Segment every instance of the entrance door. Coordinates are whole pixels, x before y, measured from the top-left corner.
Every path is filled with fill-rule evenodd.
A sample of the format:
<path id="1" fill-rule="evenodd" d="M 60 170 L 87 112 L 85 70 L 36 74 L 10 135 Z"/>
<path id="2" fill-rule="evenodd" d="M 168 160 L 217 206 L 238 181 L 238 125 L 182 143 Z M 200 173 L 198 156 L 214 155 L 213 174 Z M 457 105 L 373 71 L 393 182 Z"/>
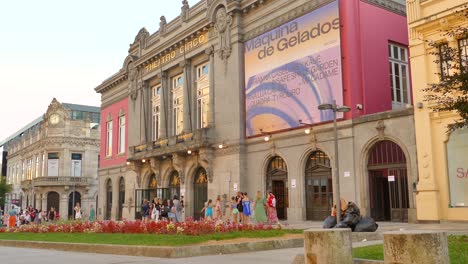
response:
<path id="1" fill-rule="evenodd" d="M 306 220 L 317 220 L 321 221 L 330 215 L 333 202 L 333 194 L 332 175 L 329 158 L 323 151 L 315 151 L 310 155 L 306 165 L 305 175 L 306 211 Z"/>
<path id="2" fill-rule="evenodd" d="M 406 161 L 404 153 L 398 145 L 393 142 L 387 140 L 376 143 L 370 151 L 368 164 L 369 180 L 370 206 L 371 215 L 375 220 L 380 221 L 408 222 L 408 216 L 409 200 Z"/>
<path id="3" fill-rule="evenodd" d="M 278 219 L 287 219 L 287 212 L 286 207 L 288 194 L 287 196 L 287 188 L 285 188 L 285 182 L 280 180 L 273 180 L 272 183 L 272 190 L 277 200 L 276 206 Z"/>
<path id="4" fill-rule="evenodd" d="M 56 212 L 60 212 L 59 203 L 59 194 L 56 192 L 49 192 L 47 196 L 47 211 L 50 211 L 51 207 L 54 207 Z"/>
<path id="5" fill-rule="evenodd" d="M 288 193 L 287 180 L 288 176 L 287 171 L 287 166 L 283 159 L 278 156 L 274 156 L 270 161 L 267 170 L 266 184 L 267 190 L 265 191 L 272 191 L 275 196 L 277 200 L 276 206 L 278 219 L 283 220 L 287 220 L 288 197 Z"/>
<path id="6" fill-rule="evenodd" d="M 70 193 L 69 197 L 68 210 L 68 219 L 75 219 L 74 207 L 75 207 L 77 203 L 80 203 L 80 207 L 81 205 L 81 195 L 80 193 L 75 191 L 75 192 Z"/>
<path id="7" fill-rule="evenodd" d="M 198 220 L 203 217 L 204 217 L 204 213 L 200 212 L 204 207 L 204 203 L 207 202 L 208 198 L 208 183 L 205 169 L 203 168 L 199 168 L 195 176 L 195 178 L 193 188 L 193 193 L 194 215 L 194 220 Z"/>

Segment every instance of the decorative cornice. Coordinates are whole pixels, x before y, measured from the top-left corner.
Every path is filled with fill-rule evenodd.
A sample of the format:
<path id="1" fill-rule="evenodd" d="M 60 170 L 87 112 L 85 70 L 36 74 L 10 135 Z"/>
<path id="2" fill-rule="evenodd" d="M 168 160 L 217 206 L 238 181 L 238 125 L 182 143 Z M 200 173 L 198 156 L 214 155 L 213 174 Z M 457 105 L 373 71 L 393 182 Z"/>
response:
<path id="1" fill-rule="evenodd" d="M 308 1 L 304 4 L 293 9 L 292 10 L 265 23 L 263 23 L 259 26 L 245 33 L 243 39 L 248 40 L 253 38 L 264 33 L 273 29 L 285 23 L 286 22 L 301 16 L 308 13 L 313 10 L 325 5 L 335 0 L 325 0 L 323 1 Z M 244 13 L 248 12 L 253 4 L 254 8 L 256 4 L 254 3 L 249 6 L 244 8 Z M 263 19 L 263 17 L 259 17 L 255 19 L 258 20 Z M 250 23 L 256 23 L 254 21 Z"/>
<path id="2" fill-rule="evenodd" d="M 121 69 L 120 71 L 115 74 L 104 81 L 100 85 L 95 88 L 95 91 L 98 93 L 103 93 L 118 85 L 122 82 L 128 79 L 128 77 L 126 73 L 125 74 L 125 69 Z"/>
<path id="3" fill-rule="evenodd" d="M 385 9 L 392 12 L 396 13 L 400 15 L 406 16 L 406 6 L 404 5 L 391 0 L 363 0 L 363 1 L 368 3 Z"/>

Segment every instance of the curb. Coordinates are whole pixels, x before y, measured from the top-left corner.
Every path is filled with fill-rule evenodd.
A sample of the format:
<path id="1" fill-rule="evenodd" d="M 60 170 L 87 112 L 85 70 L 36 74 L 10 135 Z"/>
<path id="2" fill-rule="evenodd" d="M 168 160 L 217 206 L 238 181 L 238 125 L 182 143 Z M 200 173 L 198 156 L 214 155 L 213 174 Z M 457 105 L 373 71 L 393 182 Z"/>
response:
<path id="1" fill-rule="evenodd" d="M 0 240 L 0 246 L 11 247 L 31 248 L 53 250 L 81 252 L 89 253 L 108 254 L 165 258 L 182 258 L 209 255 L 228 254 L 248 252 L 303 247 L 304 243 L 303 238 L 295 238 L 293 239 L 281 239 L 261 241 L 223 244 L 213 245 L 201 245 L 174 247 L 144 246 L 119 245 L 99 244 L 69 243 L 30 241 Z"/>

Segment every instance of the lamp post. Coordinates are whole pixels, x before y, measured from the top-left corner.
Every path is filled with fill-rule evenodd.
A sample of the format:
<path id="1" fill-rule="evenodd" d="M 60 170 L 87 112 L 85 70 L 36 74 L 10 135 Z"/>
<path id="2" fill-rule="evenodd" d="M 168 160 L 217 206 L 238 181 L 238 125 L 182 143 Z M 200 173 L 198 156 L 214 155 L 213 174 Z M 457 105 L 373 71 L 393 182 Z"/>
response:
<path id="1" fill-rule="evenodd" d="M 337 223 L 341 222 L 341 205 L 340 196 L 339 177 L 339 173 L 338 150 L 338 136 L 336 116 L 336 112 L 347 112 L 351 109 L 347 106 L 336 106 L 336 100 L 333 100 L 332 104 L 322 104 L 318 106 L 318 110 L 333 110 L 334 136 L 334 147 L 335 151 L 334 156 L 335 154 L 334 161 L 335 161 L 334 172 L 332 176 L 333 188 L 333 199 L 336 206 L 336 215 Z"/>

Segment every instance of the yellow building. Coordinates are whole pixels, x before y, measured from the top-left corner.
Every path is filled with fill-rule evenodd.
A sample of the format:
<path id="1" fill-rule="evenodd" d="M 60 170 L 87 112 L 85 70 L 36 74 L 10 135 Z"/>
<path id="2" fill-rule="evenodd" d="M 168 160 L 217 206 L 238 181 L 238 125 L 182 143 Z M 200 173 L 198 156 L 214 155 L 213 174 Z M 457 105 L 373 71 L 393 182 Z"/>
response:
<path id="1" fill-rule="evenodd" d="M 409 29 L 413 95 L 415 108 L 415 121 L 419 178 L 415 187 L 416 195 L 417 219 L 422 222 L 455 221 L 468 221 L 468 129 L 459 129 L 451 133 L 447 133 L 447 126 L 460 117 L 454 112 L 432 112 L 430 103 L 424 100 L 425 92 L 422 90 L 430 84 L 439 82 L 440 74 L 448 73 L 443 61 L 439 63 L 434 62 L 437 55 L 430 54 L 437 48 L 427 44 L 432 41 L 440 44 L 438 48 L 444 48 L 444 44 L 460 50 L 461 56 L 468 56 L 468 36 L 450 37 L 443 36 L 442 32 L 454 26 L 461 26 L 468 27 L 468 20 L 459 17 L 456 12 L 467 8 L 467 0 L 407 0 L 407 14 Z"/>

